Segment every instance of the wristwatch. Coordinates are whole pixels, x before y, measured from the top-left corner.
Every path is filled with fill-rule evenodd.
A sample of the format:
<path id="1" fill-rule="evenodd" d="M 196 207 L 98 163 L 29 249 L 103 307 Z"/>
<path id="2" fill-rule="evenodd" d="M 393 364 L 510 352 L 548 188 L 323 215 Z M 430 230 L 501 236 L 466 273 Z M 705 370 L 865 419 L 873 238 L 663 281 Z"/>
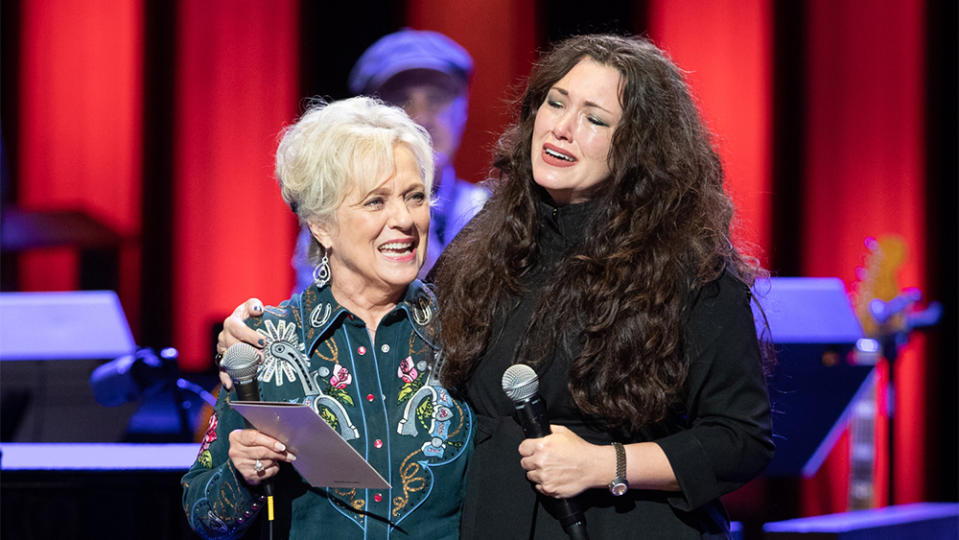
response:
<path id="1" fill-rule="evenodd" d="M 629 488 L 626 476 L 626 456 L 624 446 L 618 442 L 613 442 L 612 445 L 614 447 L 616 455 L 616 476 L 608 485 L 610 492 L 615 496 L 620 496 L 626 493 Z"/>

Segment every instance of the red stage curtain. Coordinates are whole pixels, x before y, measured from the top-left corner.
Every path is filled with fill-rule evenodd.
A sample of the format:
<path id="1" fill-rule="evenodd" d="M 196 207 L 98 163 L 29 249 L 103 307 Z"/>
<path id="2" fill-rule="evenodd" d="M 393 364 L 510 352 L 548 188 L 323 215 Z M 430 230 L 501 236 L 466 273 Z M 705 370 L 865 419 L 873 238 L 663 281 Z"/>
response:
<path id="1" fill-rule="evenodd" d="M 903 237 L 908 247 L 908 258 L 898 277 L 902 286 L 923 287 L 925 252 L 923 214 L 925 191 L 923 152 L 923 25 L 924 3 L 911 0 L 849 1 L 814 0 L 807 3 L 806 123 L 803 242 L 801 249 L 804 275 L 841 277 L 850 287 L 855 279 L 855 268 L 863 264 L 865 238 L 893 234 Z M 920 343 L 914 343 L 901 355 L 896 366 L 895 504 L 922 500 L 925 489 L 923 467 L 926 415 L 922 399 L 925 364 Z M 804 483 L 803 514 L 845 511 L 848 468 L 848 446 L 839 444 L 816 477 Z M 884 440 L 878 441 L 880 469 L 886 461 Z M 880 473 L 877 485 L 884 494 L 885 480 Z"/>
<path id="2" fill-rule="evenodd" d="M 451 37 L 469 51 L 475 61 L 475 73 L 472 81 L 468 122 L 455 162 L 457 174 L 462 178 L 476 183 L 487 178 L 492 147 L 509 119 L 507 99 L 514 98 L 523 86 L 519 85 L 528 74 L 533 61 L 536 47 L 535 3 L 504 0 L 492 0 L 481 2 L 449 2 L 441 0 L 425 0 L 407 3 L 407 20 L 410 27 L 439 31 Z"/>
<path id="3" fill-rule="evenodd" d="M 296 220 L 281 200 L 273 175 L 273 159 L 279 130 L 297 116 L 298 54 L 298 3 L 294 0 L 270 2 L 238 2 L 230 0 L 184 1 L 178 2 L 178 35 L 176 57 L 173 237 L 174 342 L 180 349 L 183 369 L 202 369 L 209 365 L 211 353 L 211 326 L 225 317 L 237 303 L 254 294 L 270 305 L 289 297 L 293 281 L 289 264 Z"/>
<path id="4" fill-rule="evenodd" d="M 53 0 L 42 2 L 22 2 L 19 87 L 19 126 L 15 135 L 19 141 L 18 204 L 30 210 L 68 209 L 83 210 L 129 240 L 120 253 L 120 297 L 135 329 L 139 305 L 139 266 L 141 135 L 143 8 L 141 1 L 112 1 L 91 3 L 85 0 Z M 33 252 L 23 255 L 19 272 L 20 290 L 69 290 L 78 288 L 77 253 L 65 248 Z"/>
<path id="5" fill-rule="evenodd" d="M 759 250 L 745 248 L 767 264 L 771 235 L 771 170 L 772 6 L 770 0 L 696 0 L 680 2 L 649 0 L 647 12 L 649 35 L 657 45 L 665 49 L 679 66 L 687 72 L 687 79 L 699 101 L 702 113 L 713 133 L 726 170 L 727 187 L 737 207 L 738 226 L 734 232 L 737 242 L 744 241 L 758 246 Z"/>

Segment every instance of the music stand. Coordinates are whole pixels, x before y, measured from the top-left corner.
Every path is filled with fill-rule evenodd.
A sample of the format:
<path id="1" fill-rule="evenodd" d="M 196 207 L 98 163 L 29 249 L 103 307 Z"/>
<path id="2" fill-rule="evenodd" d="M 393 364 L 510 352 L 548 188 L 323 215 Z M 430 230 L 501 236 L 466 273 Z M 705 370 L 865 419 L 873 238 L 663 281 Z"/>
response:
<path id="1" fill-rule="evenodd" d="M 773 427 L 776 455 L 766 470 L 768 476 L 814 475 L 844 430 L 859 393 L 868 391 L 874 375 L 873 366 L 852 364 L 847 358 L 863 333 L 841 281 L 837 278 L 772 278 L 758 281 L 752 290 L 763 309 L 777 353 L 777 363 L 769 384 L 773 415 Z M 765 329 L 762 314 L 754 308 L 759 333 Z"/>
<path id="2" fill-rule="evenodd" d="M 127 421 L 137 405 L 130 404 L 114 408 L 105 408 L 96 403 L 88 382 L 91 373 L 102 361 L 133 353 L 136 347 L 117 295 L 112 291 L 73 291 L 59 292 L 0 293 L 0 367 L 3 373 L 0 383 L 3 399 L 3 440 L 17 442 L 110 442 L 120 440 L 125 432 Z"/>

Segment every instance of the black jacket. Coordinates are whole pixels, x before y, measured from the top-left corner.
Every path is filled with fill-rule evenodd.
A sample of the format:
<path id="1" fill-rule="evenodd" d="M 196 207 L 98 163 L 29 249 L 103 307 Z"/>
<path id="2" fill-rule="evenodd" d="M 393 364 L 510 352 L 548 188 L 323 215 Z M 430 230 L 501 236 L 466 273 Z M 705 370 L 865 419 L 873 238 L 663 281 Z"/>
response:
<path id="1" fill-rule="evenodd" d="M 586 523 L 591 539 L 620 538 L 678 539 L 728 536 L 728 519 L 718 497 L 743 485 L 762 471 L 773 455 L 768 397 L 747 286 L 727 272 L 697 293 L 684 330 L 684 347 L 689 365 L 685 399 L 668 418 L 634 433 L 614 433 L 600 429 L 579 411 L 567 389 L 569 358 L 559 351 L 540 378 L 540 392 L 547 403 L 551 423 L 565 425 L 590 443 L 655 441 L 664 449 L 682 490 L 674 493 L 633 489 L 622 497 L 614 497 L 605 489 L 591 489 L 577 497 L 585 511 Z M 558 539 L 566 537 L 557 521 L 540 505 L 537 494 L 526 478 L 517 448 L 523 438 L 521 429 L 511 415 L 512 407 L 501 388 L 502 373 L 512 362 L 517 344 L 542 293 L 544 277 L 534 275 L 540 286 L 532 285 L 507 314 L 494 321 L 490 342 L 465 388 L 466 398 L 475 411 L 477 425 L 476 446 L 469 474 L 461 532 L 463 539 Z M 581 242 L 593 208 L 589 203 L 556 208 L 541 204 L 540 265 L 546 269 L 562 258 L 569 248 Z"/>

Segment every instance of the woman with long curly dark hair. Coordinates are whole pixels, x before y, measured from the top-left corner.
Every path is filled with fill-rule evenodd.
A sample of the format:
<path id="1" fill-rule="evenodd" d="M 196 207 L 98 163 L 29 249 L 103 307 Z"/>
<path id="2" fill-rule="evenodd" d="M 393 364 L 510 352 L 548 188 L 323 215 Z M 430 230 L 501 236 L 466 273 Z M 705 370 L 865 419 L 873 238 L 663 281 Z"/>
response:
<path id="1" fill-rule="evenodd" d="M 536 64 L 520 101 L 517 122 L 500 138 L 494 157 L 493 198 L 444 252 L 434 270 L 439 297 L 445 355 L 444 384 L 462 392 L 477 414 L 477 437 L 462 528 L 463 538 L 559 538 L 563 529 L 538 505 L 551 497 L 574 498 L 585 510 L 585 523 L 593 538 L 632 537 L 676 539 L 728 535 L 728 520 L 718 498 L 759 474 L 772 457 L 768 393 L 750 305 L 749 286 L 760 269 L 730 243 L 733 207 L 724 190 L 722 166 L 682 76 L 663 52 L 644 39 L 590 34 L 563 41 Z M 518 362 L 536 369 L 554 434 L 526 441 L 500 384 L 505 369 Z"/>

